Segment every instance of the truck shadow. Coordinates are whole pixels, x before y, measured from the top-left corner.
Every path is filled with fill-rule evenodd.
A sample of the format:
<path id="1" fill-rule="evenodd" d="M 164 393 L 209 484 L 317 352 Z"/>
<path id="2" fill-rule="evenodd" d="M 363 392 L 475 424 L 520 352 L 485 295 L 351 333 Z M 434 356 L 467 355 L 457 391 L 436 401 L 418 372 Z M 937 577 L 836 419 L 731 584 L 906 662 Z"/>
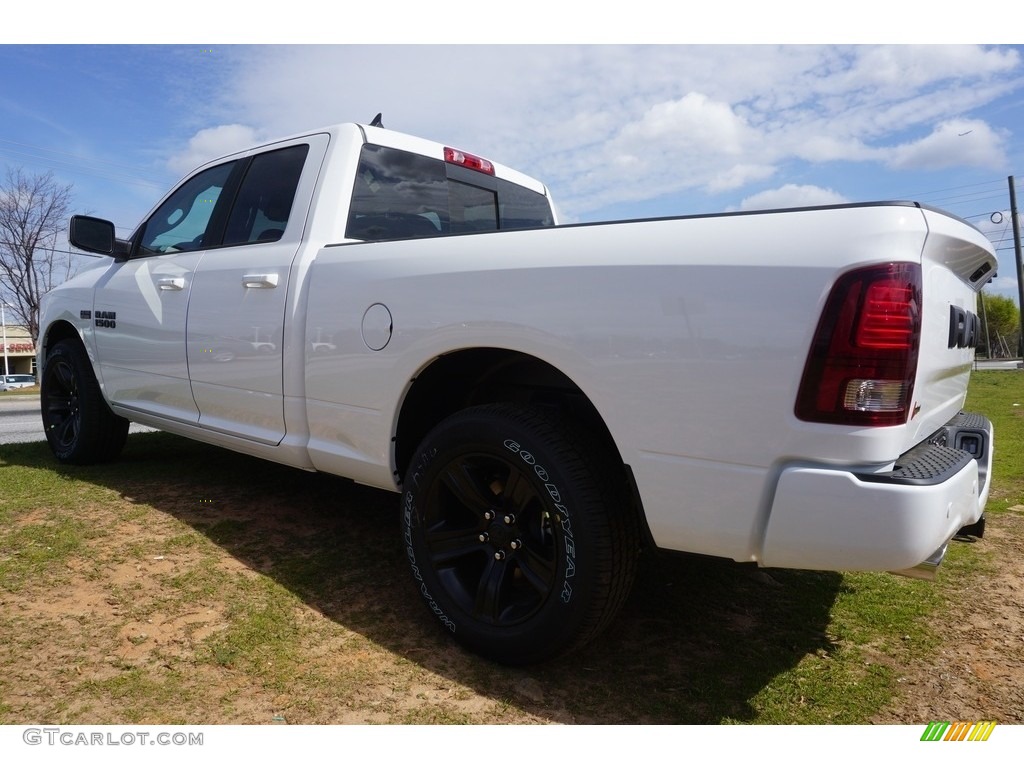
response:
<path id="1" fill-rule="evenodd" d="M 703 724 L 771 719 L 757 697 L 776 677 L 808 655 L 828 655 L 834 648 L 826 633 L 831 607 L 844 587 L 841 575 L 778 570 L 764 571 L 716 560 L 651 553 L 644 556 L 634 591 L 616 622 L 594 644 L 555 661 L 520 669 L 504 668 L 464 652 L 443 634 L 415 591 L 399 535 L 398 496 L 327 476 L 298 471 L 162 433 L 133 435 L 120 462 L 100 467 L 59 467 L 61 474 L 94 483 L 187 524 L 251 570 L 267 576 L 336 623 L 414 663 L 502 704 L 511 704 L 541 719 L 569 723 Z M 37 465 L 51 470 L 56 466 L 41 445 Z M 799 699 L 800 692 L 777 694 Z"/>

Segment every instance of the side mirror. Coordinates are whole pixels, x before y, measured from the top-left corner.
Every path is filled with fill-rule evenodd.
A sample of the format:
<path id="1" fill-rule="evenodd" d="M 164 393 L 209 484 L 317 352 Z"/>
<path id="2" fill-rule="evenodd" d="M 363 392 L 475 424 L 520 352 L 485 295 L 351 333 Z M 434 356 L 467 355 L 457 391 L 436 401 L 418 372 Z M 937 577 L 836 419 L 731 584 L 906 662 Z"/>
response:
<path id="1" fill-rule="evenodd" d="M 128 252 L 127 242 L 116 239 L 114 225 L 109 221 L 89 216 L 79 215 L 71 216 L 69 231 L 69 241 L 73 246 L 90 253 L 116 257 L 125 257 Z"/>

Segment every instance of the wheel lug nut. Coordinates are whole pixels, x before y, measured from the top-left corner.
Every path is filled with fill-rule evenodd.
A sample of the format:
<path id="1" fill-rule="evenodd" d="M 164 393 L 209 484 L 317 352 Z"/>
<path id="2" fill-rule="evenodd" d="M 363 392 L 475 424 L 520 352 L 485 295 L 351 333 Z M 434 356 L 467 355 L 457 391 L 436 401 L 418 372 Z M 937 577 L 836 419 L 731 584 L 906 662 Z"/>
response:
<path id="1" fill-rule="evenodd" d="M 510 548 L 513 550 L 517 550 L 522 547 L 522 543 L 520 539 L 515 539 L 510 542 Z"/>
<path id="2" fill-rule="evenodd" d="M 494 512 L 489 510 L 490 511 L 485 512 L 483 516 L 486 521 L 491 521 L 495 517 L 495 513 Z"/>
<path id="3" fill-rule="evenodd" d="M 506 558 L 506 554 L 503 550 L 499 550 L 494 553 L 494 559 L 497 561 L 501 561 Z"/>
<path id="4" fill-rule="evenodd" d="M 481 543 L 485 543 L 489 541 L 489 537 L 488 533 L 484 532 L 480 534 L 479 534 L 478 538 Z"/>
<path id="5" fill-rule="evenodd" d="M 505 524 L 510 525 L 515 522 L 515 516 L 512 514 L 506 514 L 503 519 Z"/>

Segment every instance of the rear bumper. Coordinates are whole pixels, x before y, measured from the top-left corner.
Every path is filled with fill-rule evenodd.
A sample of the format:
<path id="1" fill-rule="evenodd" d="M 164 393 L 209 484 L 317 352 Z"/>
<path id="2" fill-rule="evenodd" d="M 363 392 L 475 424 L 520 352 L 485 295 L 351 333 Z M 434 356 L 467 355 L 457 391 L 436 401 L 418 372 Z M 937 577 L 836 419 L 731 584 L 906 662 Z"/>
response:
<path id="1" fill-rule="evenodd" d="M 790 466 L 781 470 L 765 534 L 760 561 L 763 566 L 829 570 L 905 571 L 919 576 L 935 569 L 948 541 L 963 527 L 981 519 L 988 496 L 991 474 L 993 432 L 991 423 L 981 415 L 961 413 L 926 441 L 900 457 L 891 472 L 862 473 L 834 467 Z M 930 560 L 929 568 L 919 568 Z"/>

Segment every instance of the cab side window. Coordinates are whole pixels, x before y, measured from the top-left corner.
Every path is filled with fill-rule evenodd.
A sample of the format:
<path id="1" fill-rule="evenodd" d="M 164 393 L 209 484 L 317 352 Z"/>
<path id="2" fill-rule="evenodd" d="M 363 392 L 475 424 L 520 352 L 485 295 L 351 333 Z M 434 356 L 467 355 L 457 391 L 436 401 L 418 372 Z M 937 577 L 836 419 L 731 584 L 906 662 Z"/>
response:
<path id="1" fill-rule="evenodd" d="M 208 247 L 207 236 L 216 206 L 236 162 L 230 162 L 201 172 L 181 185 L 154 213 L 145 224 L 138 245 L 137 255 L 197 250 Z"/>
<path id="2" fill-rule="evenodd" d="M 223 245 L 231 245 L 278 241 L 283 236 L 290 214 L 297 188 L 309 147 L 303 144 L 269 152 L 254 157 L 245 174 L 228 219 Z"/>
<path id="3" fill-rule="evenodd" d="M 518 229 L 554 226 L 554 220 L 548 199 L 543 195 L 504 180 L 499 179 L 497 188 L 500 206 L 500 229 Z"/>

